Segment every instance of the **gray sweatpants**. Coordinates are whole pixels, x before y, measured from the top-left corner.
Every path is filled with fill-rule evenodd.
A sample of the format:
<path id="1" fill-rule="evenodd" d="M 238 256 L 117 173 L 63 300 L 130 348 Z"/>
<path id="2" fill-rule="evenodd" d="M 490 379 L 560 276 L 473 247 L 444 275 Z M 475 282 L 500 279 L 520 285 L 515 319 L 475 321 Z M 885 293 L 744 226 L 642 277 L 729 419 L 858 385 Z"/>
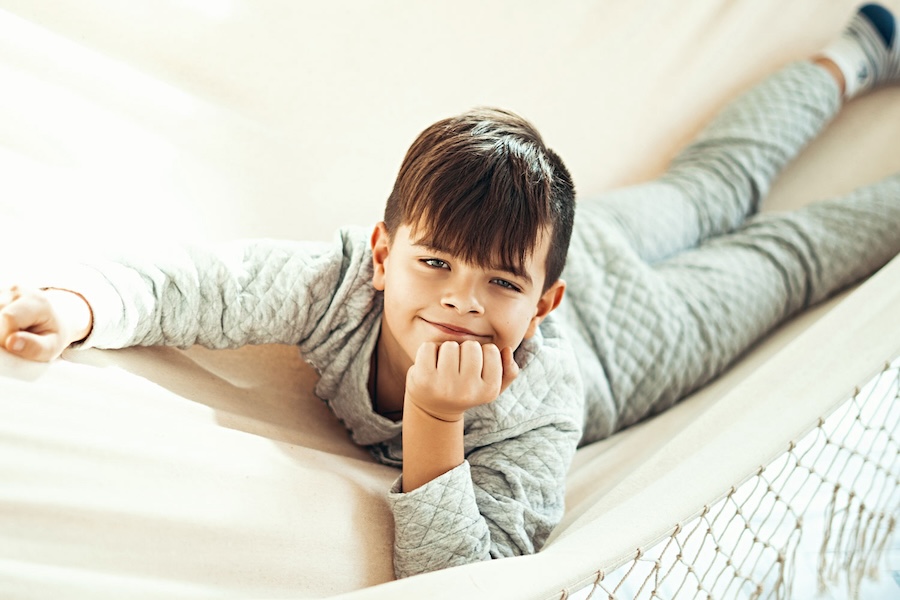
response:
<path id="1" fill-rule="evenodd" d="M 777 174 L 832 118 L 841 105 L 833 78 L 811 63 L 801 62 L 786 67 L 730 104 L 674 162 L 660 179 L 580 203 L 566 272 L 567 294 L 561 313 L 574 340 L 584 380 L 587 404 L 584 443 L 594 441 L 668 407 L 719 374 L 748 347 L 789 316 L 874 272 L 900 252 L 900 174 L 835 199 L 816 203 L 793 212 L 756 214 Z"/>

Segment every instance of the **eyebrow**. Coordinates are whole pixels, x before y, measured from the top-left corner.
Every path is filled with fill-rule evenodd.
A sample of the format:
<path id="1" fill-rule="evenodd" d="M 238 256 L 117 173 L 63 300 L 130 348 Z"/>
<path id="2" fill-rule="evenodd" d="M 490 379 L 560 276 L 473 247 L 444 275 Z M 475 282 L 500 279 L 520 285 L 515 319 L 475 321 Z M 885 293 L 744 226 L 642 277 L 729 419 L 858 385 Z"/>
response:
<path id="1" fill-rule="evenodd" d="M 485 268 L 504 272 L 512 275 L 520 279 L 529 286 L 533 285 L 533 281 L 530 275 L 522 268 L 518 266 L 507 264 L 486 264 Z M 414 240 L 413 244 L 424 248 L 429 251 L 439 253 L 453 255 L 459 254 L 450 249 L 437 245 L 433 240 L 422 238 L 423 239 Z"/>

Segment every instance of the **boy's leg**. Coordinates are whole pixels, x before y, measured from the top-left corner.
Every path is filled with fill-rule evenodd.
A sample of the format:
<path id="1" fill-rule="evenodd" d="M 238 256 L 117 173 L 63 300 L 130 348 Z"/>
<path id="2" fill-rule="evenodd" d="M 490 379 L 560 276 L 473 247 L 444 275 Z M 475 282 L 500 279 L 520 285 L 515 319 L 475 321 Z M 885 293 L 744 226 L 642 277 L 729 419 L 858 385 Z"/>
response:
<path id="1" fill-rule="evenodd" d="M 777 173 L 824 125 L 839 108 L 841 96 L 848 99 L 876 87 L 900 81 L 900 44 L 895 17 L 885 7 L 869 4 L 860 8 L 839 37 L 814 60 L 820 64 L 800 63 L 790 66 L 742 96 L 713 121 L 694 143 L 676 158 L 670 170 L 659 181 L 614 193 L 598 202 L 587 203 L 579 207 L 579 218 L 602 218 L 603 213 L 609 214 L 638 253 L 647 261 L 655 261 L 714 236 L 732 230 L 758 209 Z"/>
<path id="2" fill-rule="evenodd" d="M 800 62 L 789 65 L 739 97 L 722 111 L 704 130 L 695 141 L 677 156 L 666 173 L 656 181 L 616 191 L 579 205 L 577 220 L 605 219 L 619 226 L 624 237 L 644 260 L 652 262 L 697 245 L 704 240 L 733 230 L 758 209 L 778 173 L 830 120 L 841 106 L 839 86 L 827 71 L 809 62 Z"/>
<path id="3" fill-rule="evenodd" d="M 574 247 L 579 254 L 589 245 L 600 243 L 607 262 L 603 277 L 586 285 L 580 284 L 569 299 L 584 324 L 594 319 L 594 329 L 578 331 L 596 352 L 609 384 L 616 430 L 666 408 L 719 374 L 748 347 L 789 316 L 870 274 L 900 252 L 900 174 L 837 199 L 818 203 L 790 213 L 758 215 L 731 234 L 715 238 L 697 248 L 651 266 L 612 233 L 602 241 L 579 236 Z M 606 434 L 604 425 L 588 423 L 586 436 Z"/>

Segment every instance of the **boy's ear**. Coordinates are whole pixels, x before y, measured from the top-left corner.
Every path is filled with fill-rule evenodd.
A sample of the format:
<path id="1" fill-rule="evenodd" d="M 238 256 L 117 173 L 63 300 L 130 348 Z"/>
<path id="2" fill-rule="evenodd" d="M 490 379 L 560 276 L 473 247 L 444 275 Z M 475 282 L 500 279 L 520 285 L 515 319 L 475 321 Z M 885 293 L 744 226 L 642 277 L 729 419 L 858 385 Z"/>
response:
<path id="1" fill-rule="evenodd" d="M 566 284 L 564 280 L 558 279 L 547 291 L 543 293 L 538 302 L 537 310 L 530 322 L 525 335 L 525 339 L 532 337 L 536 332 L 537 328 L 545 317 L 558 307 L 562 300 L 566 289 Z"/>
<path id="2" fill-rule="evenodd" d="M 371 236 L 370 242 L 372 251 L 373 271 L 372 285 L 377 290 L 384 291 L 385 287 L 385 267 L 390 248 L 390 238 L 383 221 L 379 221 L 376 225 Z"/>

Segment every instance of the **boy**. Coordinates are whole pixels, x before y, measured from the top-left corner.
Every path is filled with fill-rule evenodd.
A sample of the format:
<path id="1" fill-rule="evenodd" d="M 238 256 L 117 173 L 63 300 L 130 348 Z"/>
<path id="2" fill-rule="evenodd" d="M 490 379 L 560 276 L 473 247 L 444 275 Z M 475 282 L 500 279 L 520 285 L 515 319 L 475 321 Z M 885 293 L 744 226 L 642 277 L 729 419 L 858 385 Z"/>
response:
<path id="1" fill-rule="evenodd" d="M 1 301 L 0 339 L 8 350 L 29 358 L 49 360 L 73 342 L 110 347 L 145 344 L 228 346 L 270 342 L 296 343 L 322 376 L 315 390 L 346 424 L 356 442 L 370 446 L 378 460 L 404 468 L 390 496 L 396 522 L 395 565 L 398 576 L 489 558 L 537 551 L 562 514 L 564 477 L 577 445 L 599 439 L 667 407 L 723 370 L 739 353 L 785 317 L 872 272 L 900 251 L 900 179 L 896 176 L 837 201 L 820 203 L 789 215 L 746 218 L 756 211 L 774 174 L 838 111 L 840 99 L 900 78 L 900 45 L 894 40 L 894 18 L 881 8 L 866 6 L 818 62 L 794 64 L 729 107 L 658 181 L 582 205 L 573 228 L 573 185 L 564 165 L 524 120 L 500 110 L 475 111 L 430 126 L 409 149 L 381 222 L 368 237 L 356 230 L 344 230 L 334 248 L 260 241 L 209 251 L 190 249 L 155 258 L 105 264 L 49 282 L 55 289 L 36 291 L 7 290 Z"/>

